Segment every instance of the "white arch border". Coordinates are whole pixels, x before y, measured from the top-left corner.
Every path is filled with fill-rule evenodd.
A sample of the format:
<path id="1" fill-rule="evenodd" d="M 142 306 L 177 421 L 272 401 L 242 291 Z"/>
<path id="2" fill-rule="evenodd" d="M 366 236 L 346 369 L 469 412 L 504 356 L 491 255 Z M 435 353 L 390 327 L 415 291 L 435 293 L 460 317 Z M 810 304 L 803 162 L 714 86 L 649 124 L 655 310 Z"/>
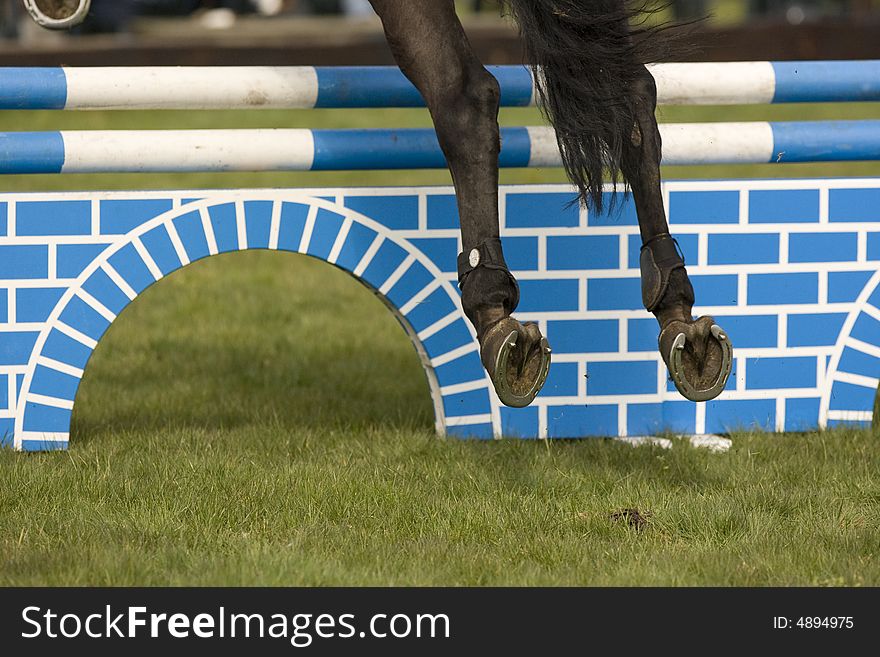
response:
<path id="1" fill-rule="evenodd" d="M 858 318 L 862 313 L 871 296 L 880 286 L 880 270 L 878 270 L 871 277 L 860 293 L 841 329 L 839 336 L 827 368 L 823 388 L 820 404 L 819 426 L 823 429 L 827 427 L 831 394 L 835 382 L 834 375 L 837 371 L 844 351 L 846 347 L 846 343 Z M 876 346 L 880 347 L 880 339 Z"/>
<path id="2" fill-rule="evenodd" d="M 382 224 L 362 214 L 332 201 L 310 195 L 283 190 L 205 190 L 210 197 L 179 205 L 141 224 L 118 239 L 90 263 L 62 295 L 40 332 L 31 354 L 16 405 L 13 448 L 21 451 L 25 433 L 23 425 L 26 405 L 34 373 L 48 336 L 55 327 L 60 315 L 91 275 L 105 264 L 120 250 L 156 227 L 166 224 L 184 215 L 231 203 L 259 201 L 299 204 L 332 212 L 365 226 L 401 248 L 429 271 L 452 301 L 476 344 L 477 340 L 476 332 L 461 310 L 460 299 L 451 282 L 425 254 Z M 369 286 L 374 292 L 395 315 L 415 348 L 428 380 L 435 416 L 435 431 L 441 436 L 446 434 L 447 420 L 443 404 L 443 395 L 430 358 L 415 331 L 403 315 L 383 294 Z M 487 373 L 483 370 L 483 379 L 489 394 L 489 402 L 493 435 L 497 440 L 501 435 L 500 403 Z M 319 258 L 315 258 L 333 266 L 339 266 Z M 347 273 L 358 280 L 362 279 L 343 269 Z M 269 250 L 286 252 L 276 248 Z M 203 192 L 192 192 L 197 196 Z"/>

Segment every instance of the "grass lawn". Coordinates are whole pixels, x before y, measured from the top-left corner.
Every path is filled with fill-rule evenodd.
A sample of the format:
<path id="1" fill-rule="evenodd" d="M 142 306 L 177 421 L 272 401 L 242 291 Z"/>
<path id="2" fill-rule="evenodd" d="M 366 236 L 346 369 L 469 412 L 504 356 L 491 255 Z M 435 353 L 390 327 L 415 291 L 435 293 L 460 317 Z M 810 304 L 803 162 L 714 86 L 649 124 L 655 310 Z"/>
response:
<path id="1" fill-rule="evenodd" d="M 177 272 L 139 297 L 111 328 L 93 357 L 78 395 L 71 447 L 68 453 L 24 454 L 0 450 L 0 585 L 581 585 L 880 585 L 880 485 L 876 476 L 880 444 L 868 431 L 841 430 L 799 435 L 735 434 L 733 451 L 720 456 L 679 444 L 671 451 L 598 440 L 578 442 L 464 442 L 436 439 L 425 377 L 407 337 L 378 299 L 352 279 L 324 264 L 288 254 L 254 252 L 214 257 Z M 326 112 L 0 114 L 0 130 L 388 125 L 429 125 L 420 111 Z M 444 172 L 406 172 L 113 176 L 9 176 L 0 178 L 2 191 L 64 189 L 185 188 L 449 183 Z M 663 120 L 741 120 L 765 118 L 867 118 L 877 113 L 873 105 L 663 110 Z M 717 177 L 878 175 L 876 163 L 667 170 L 667 177 Z M 505 172 L 504 182 L 561 182 L 559 170 Z M 609 519 L 612 512 L 629 506 L 650 514 L 642 531 Z M 533 110 L 514 110 L 502 115 L 507 124 L 538 122 Z"/>

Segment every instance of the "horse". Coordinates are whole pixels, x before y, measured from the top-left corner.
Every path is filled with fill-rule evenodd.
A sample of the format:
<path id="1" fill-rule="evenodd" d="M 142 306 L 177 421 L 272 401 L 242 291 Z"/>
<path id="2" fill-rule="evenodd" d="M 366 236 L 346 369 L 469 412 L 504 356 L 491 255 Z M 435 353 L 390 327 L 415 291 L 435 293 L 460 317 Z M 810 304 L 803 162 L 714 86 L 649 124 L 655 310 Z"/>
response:
<path id="1" fill-rule="evenodd" d="M 658 322 L 658 349 L 678 392 L 691 401 L 709 401 L 724 391 L 732 366 L 732 343 L 727 335 L 710 315 L 693 319 L 695 296 L 680 249 L 669 231 L 661 193 L 661 140 L 655 116 L 657 88 L 647 67 L 659 29 L 644 26 L 645 8 L 632 9 L 625 0 L 502 0 L 503 7 L 516 19 L 536 84 L 540 107 L 555 130 L 566 173 L 577 190 L 576 201 L 599 213 L 617 197 L 606 200 L 604 189 L 607 176 L 616 184 L 622 177 L 635 203 L 641 239 L 640 264 L 642 303 Z M 502 403 L 512 407 L 529 406 L 546 381 L 551 361 L 551 347 L 535 323 L 521 323 L 512 317 L 520 297 L 519 285 L 506 265 L 500 237 L 498 199 L 500 137 L 498 119 L 500 92 L 498 83 L 477 58 L 456 13 L 454 0 L 370 0 L 383 25 L 387 42 L 400 69 L 424 97 L 452 177 L 459 210 L 462 248 L 456 263 L 463 310 L 477 332 L 481 360 Z M 47 28 L 64 29 L 84 20 L 91 0 L 23 0 L 36 21 Z"/>

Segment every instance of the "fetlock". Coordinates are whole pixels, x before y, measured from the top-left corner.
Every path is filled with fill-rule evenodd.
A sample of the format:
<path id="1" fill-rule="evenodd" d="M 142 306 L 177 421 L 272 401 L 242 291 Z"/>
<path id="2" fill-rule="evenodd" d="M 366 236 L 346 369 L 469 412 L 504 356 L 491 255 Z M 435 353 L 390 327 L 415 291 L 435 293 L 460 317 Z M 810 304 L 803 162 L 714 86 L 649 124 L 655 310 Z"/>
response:
<path id="1" fill-rule="evenodd" d="M 519 286 L 505 264 L 501 249 L 500 240 L 496 238 L 483 241 L 476 247 L 459 255 L 458 262 L 459 285 L 462 292 L 462 305 L 464 312 L 476 329 L 481 344 L 488 331 L 511 314 L 519 303 Z"/>
<path id="2" fill-rule="evenodd" d="M 671 272 L 664 295 L 653 312 L 661 328 L 668 326 L 671 322 L 689 322 L 693 320 L 693 314 L 692 310 L 695 300 L 693 288 L 685 269 L 681 268 Z"/>
<path id="3" fill-rule="evenodd" d="M 464 311 L 476 329 L 480 345 L 480 358 L 492 381 L 499 399 L 503 404 L 513 407 L 524 407 L 531 403 L 543 386 L 549 371 L 551 349 L 535 323 L 521 324 L 510 316 L 517 306 L 519 299 L 519 286 L 504 261 L 500 238 L 489 238 L 464 252 L 458 256 L 458 273 Z"/>
<path id="4" fill-rule="evenodd" d="M 640 261 L 642 296 L 643 303 L 647 310 L 654 314 L 662 328 L 675 321 L 687 322 L 691 320 L 691 313 L 695 300 L 694 291 L 686 272 L 684 259 L 675 240 L 667 233 L 663 233 L 646 242 L 641 249 Z"/>

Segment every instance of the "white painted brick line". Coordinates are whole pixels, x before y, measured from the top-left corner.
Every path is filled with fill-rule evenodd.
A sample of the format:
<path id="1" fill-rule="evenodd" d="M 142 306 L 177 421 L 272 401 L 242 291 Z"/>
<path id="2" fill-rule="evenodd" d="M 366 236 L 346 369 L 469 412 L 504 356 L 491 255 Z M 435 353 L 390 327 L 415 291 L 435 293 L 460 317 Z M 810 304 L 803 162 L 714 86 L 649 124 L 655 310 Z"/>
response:
<path id="1" fill-rule="evenodd" d="M 435 358 L 431 359 L 432 366 L 436 368 L 472 352 L 478 351 L 478 345 L 475 340 L 474 342 L 464 345 L 439 356 Z"/>
<path id="2" fill-rule="evenodd" d="M 10 237 L 16 237 L 17 223 L 16 219 L 17 213 L 17 202 L 9 202 L 7 206 L 7 235 Z"/>
<path id="3" fill-rule="evenodd" d="M 635 310 L 589 311 L 545 311 L 517 312 L 517 319 L 531 321 L 538 321 L 548 319 L 557 321 L 564 320 L 574 320 L 595 319 L 616 320 L 622 317 L 633 319 L 650 319 L 651 315 L 643 309 Z M 775 315 L 781 306 L 789 313 L 817 313 L 817 303 L 809 304 L 778 304 L 774 305 L 756 304 L 745 306 L 714 306 L 697 304 L 694 308 L 694 314 L 705 314 L 722 316 L 733 315 Z M 822 312 L 832 312 L 849 313 L 854 309 L 855 303 L 829 303 L 826 307 L 822 308 Z"/>
<path id="4" fill-rule="evenodd" d="M 870 304 L 866 303 L 861 310 L 876 320 L 880 321 L 880 310 Z"/>
<path id="5" fill-rule="evenodd" d="M 16 313 L 16 296 L 17 288 L 11 286 L 7 288 L 7 324 L 16 324 L 17 320 Z"/>
<path id="6" fill-rule="evenodd" d="M 586 278 L 580 278 L 578 281 L 578 307 L 581 312 L 586 312 L 588 307 L 588 286 Z"/>
<path id="7" fill-rule="evenodd" d="M 867 262 L 867 232 L 863 230 L 858 232 L 857 241 L 857 261 L 862 263 Z"/>
<path id="8" fill-rule="evenodd" d="M 775 401 L 775 431 L 782 433 L 785 429 L 785 399 L 781 397 L 777 397 Z"/>
<path id="9" fill-rule="evenodd" d="M 48 258 L 47 279 L 54 282 L 57 278 L 57 245 L 49 245 L 48 252 Z"/>
<path id="10" fill-rule="evenodd" d="M 619 330 L 618 328 L 619 338 L 618 351 L 622 354 L 628 352 L 628 320 L 621 318 L 619 322 Z"/>
<path id="11" fill-rule="evenodd" d="M 827 304 L 828 300 L 828 273 L 820 271 L 818 274 L 818 306 L 823 306 Z"/>
<path id="12" fill-rule="evenodd" d="M 618 425 L 617 430 L 618 436 L 628 436 L 627 423 L 627 409 L 628 407 L 626 403 L 619 403 L 617 408 L 618 414 L 617 421 L 618 419 Z"/>
<path id="13" fill-rule="evenodd" d="M 784 312 L 779 312 L 777 320 L 777 343 L 780 349 L 786 347 L 787 343 L 787 337 L 788 315 Z"/>
<path id="14" fill-rule="evenodd" d="M 664 394 L 654 393 L 632 394 L 600 395 L 574 396 L 542 397 L 539 401 L 543 403 L 572 405 L 585 404 L 613 404 L 624 401 L 628 403 L 658 403 L 666 401 L 686 401 L 675 389 Z M 811 388 L 775 389 L 771 391 L 750 389 L 743 391 L 729 390 L 722 392 L 721 400 L 761 400 L 778 396 L 789 398 L 809 398 L 821 396 L 822 390 L 818 387 Z"/>
<path id="15" fill-rule="evenodd" d="M 697 267 L 708 267 L 709 236 L 708 231 L 703 231 L 698 236 L 698 256 Z M 692 271 L 689 267 L 688 272 Z"/>
<path id="16" fill-rule="evenodd" d="M 735 372 L 736 391 L 741 392 L 746 392 L 746 356 L 738 354 L 737 355 L 734 360 Z"/>
<path id="17" fill-rule="evenodd" d="M 737 305 L 736 312 L 740 311 L 742 307 L 748 306 L 747 294 L 748 284 L 747 275 L 741 272 L 737 274 Z"/>
<path id="18" fill-rule="evenodd" d="M 390 275 L 378 290 L 381 294 L 386 295 L 406 273 L 415 261 L 415 257 L 411 254 L 406 257 Z"/>
<path id="19" fill-rule="evenodd" d="M 84 370 L 62 362 L 43 356 L 42 356 L 36 360 L 36 363 L 70 376 L 81 379 L 84 375 Z"/>
<path id="20" fill-rule="evenodd" d="M 95 340 L 88 336 L 60 321 L 56 321 L 54 328 L 69 337 L 93 350 L 97 347 L 97 343 Z"/>
<path id="21" fill-rule="evenodd" d="M 246 219 L 244 205 L 244 201 L 238 199 L 234 204 L 235 209 L 238 247 L 239 250 L 243 250 L 248 248 Z"/>
<path id="22" fill-rule="evenodd" d="M 629 263 L 629 240 L 627 235 L 620 235 L 619 240 L 619 269 L 624 270 L 637 267 L 639 263 Z"/>
<path id="23" fill-rule="evenodd" d="M 819 190 L 819 223 L 826 226 L 829 222 L 830 195 L 828 187 L 822 186 Z"/>
<path id="24" fill-rule="evenodd" d="M 739 224 L 744 226 L 748 224 L 749 214 L 749 204 L 750 194 L 749 190 L 741 190 L 739 196 Z"/>
<path id="25" fill-rule="evenodd" d="M 848 422 L 871 422 L 873 419 L 873 412 L 869 411 L 852 411 L 830 410 L 828 413 L 828 419 L 831 420 Z"/>
<path id="26" fill-rule="evenodd" d="M 411 312 L 429 296 L 440 287 L 441 283 L 439 280 L 435 279 L 421 290 L 415 294 L 412 298 L 400 307 L 399 311 L 401 315 L 406 316 Z"/>
<path id="27" fill-rule="evenodd" d="M 492 419 L 491 414 L 480 414 L 478 415 L 447 417 L 446 422 L 447 427 L 463 426 L 479 424 L 491 423 Z"/>
<path id="28" fill-rule="evenodd" d="M 880 386 L 880 379 L 851 373 L 847 372 L 837 371 L 834 376 L 834 380 L 850 384 L 875 390 Z"/>
<path id="29" fill-rule="evenodd" d="M 17 395 L 17 375 L 10 373 L 7 380 L 8 388 L 8 398 L 10 406 L 10 412 L 14 415 L 18 404 Z"/>
<path id="30" fill-rule="evenodd" d="M 307 253 L 314 229 L 319 208 L 313 205 L 309 209 L 300 243 L 298 247 L 298 252 L 303 253 Z"/>
<path id="31" fill-rule="evenodd" d="M 504 229 L 501 233 L 503 237 L 533 237 L 537 236 L 550 237 L 594 236 L 617 236 L 621 235 L 628 239 L 631 236 L 640 236 L 638 226 L 625 226 L 611 225 L 609 226 L 591 226 L 587 228 L 573 227 L 511 228 Z M 718 227 L 713 225 L 677 224 L 672 227 L 675 235 L 684 234 L 698 235 L 701 231 Z M 455 229 L 431 229 L 430 237 L 454 237 L 459 232 Z M 419 236 L 417 231 L 411 229 L 407 231 L 394 231 L 402 237 L 415 237 Z M 721 226 L 730 231 L 739 231 L 739 226 L 726 224 Z M 763 224 L 754 228 L 759 232 L 776 232 L 767 230 Z M 747 230 L 752 231 L 751 226 Z"/>
<path id="32" fill-rule="evenodd" d="M 405 229 L 393 230 L 395 237 L 402 239 L 436 238 L 445 238 L 450 239 L 460 237 L 460 231 L 456 229 L 431 228 L 424 231 L 416 229 Z M 508 237 L 508 231 L 504 231 L 501 236 Z M 527 235 L 534 237 L 534 231 Z"/>
<path id="33" fill-rule="evenodd" d="M 346 217 L 343 222 L 339 232 L 335 240 L 332 248 L 327 258 L 327 261 L 332 264 L 336 264 L 338 258 L 342 250 L 352 225 L 353 221 L 350 217 Z M 277 236 L 276 238 L 276 249 L 277 247 Z"/>
<path id="34" fill-rule="evenodd" d="M 788 264 L 789 260 L 789 233 L 786 231 L 780 231 L 779 235 L 780 239 L 779 244 L 780 251 L 779 256 L 779 264 Z"/>
<path id="35" fill-rule="evenodd" d="M 13 324 L 0 324 L 0 334 L 5 333 L 25 331 L 34 332 L 41 332 L 46 326 L 46 324 L 42 322 L 38 323 L 34 322 L 21 322 Z M 4 368 L 5 371 L 8 368 Z"/>
<path id="36" fill-rule="evenodd" d="M 615 352 L 593 353 L 588 354 L 578 353 L 553 353 L 553 362 L 566 363 L 576 363 L 587 356 L 590 361 L 601 362 L 623 362 L 648 361 L 656 359 L 660 362 L 658 352 L 651 351 L 649 352 L 633 352 L 622 354 Z M 736 348 L 736 358 L 766 358 L 783 356 L 805 356 L 812 357 L 821 356 L 826 357 L 832 355 L 834 351 L 834 346 L 828 347 L 791 347 L 783 350 L 776 347 L 756 348 Z M 666 367 L 662 365 L 665 377 Z M 741 371 L 741 368 L 737 367 L 737 372 Z"/>
<path id="37" fill-rule="evenodd" d="M 852 337 L 850 337 L 846 340 L 845 345 L 866 354 L 874 357 L 880 359 L 880 346 L 867 343 Z"/>
<path id="38" fill-rule="evenodd" d="M 69 410 L 73 409 L 74 401 L 66 400 L 30 393 L 27 396 L 27 401 L 51 407 Z"/>
<path id="39" fill-rule="evenodd" d="M 209 252 L 209 254 L 214 255 L 218 254 L 219 250 L 216 242 L 216 238 L 210 218 L 208 207 L 203 207 L 199 209 L 199 214 L 206 240 Z"/>
<path id="40" fill-rule="evenodd" d="M 100 235 L 100 201 L 97 199 L 92 199 L 91 204 L 91 224 L 90 229 L 91 235 L 96 236 Z"/>
<path id="41" fill-rule="evenodd" d="M 280 233 L 280 224 L 283 205 L 281 201 L 275 200 L 272 205 L 270 221 L 268 244 L 268 248 L 271 250 L 277 250 Z"/>
<path id="42" fill-rule="evenodd" d="M 12 236 L 0 237 L 0 241 L 7 245 L 62 245 L 66 246 L 70 245 L 107 244 L 116 244 L 126 241 L 127 235 L 108 235 L 94 236 L 86 234 L 87 235 L 58 235 L 40 236 L 36 238 L 31 236 L 25 237 L 17 236 Z"/>
<path id="43" fill-rule="evenodd" d="M 116 319 L 116 315 L 102 303 L 97 299 L 83 289 L 81 289 L 76 292 L 76 296 L 80 298 L 84 302 L 108 321 L 112 323 Z"/>
<path id="44" fill-rule="evenodd" d="M 537 246 L 537 266 L 539 271 L 546 272 L 548 266 L 547 261 L 547 236 L 543 235 L 538 235 Z"/>
<path id="45" fill-rule="evenodd" d="M 682 401 L 686 400 L 675 389 L 665 393 L 620 394 L 610 395 L 586 395 L 585 397 L 577 396 L 542 397 L 541 399 L 544 403 L 557 404 L 614 404 L 619 402 L 636 403 L 659 403 L 665 401 Z M 813 388 L 773 389 L 772 391 L 751 389 L 742 391 L 728 390 L 723 392 L 721 399 L 726 400 L 759 400 L 777 396 L 799 398 L 807 398 L 821 396 L 821 390 L 818 386 Z"/>
<path id="46" fill-rule="evenodd" d="M 576 363 L 577 369 L 578 384 L 577 387 L 577 393 L 579 397 L 586 397 L 587 391 L 587 380 L 586 376 L 587 372 L 586 365 L 586 361 L 581 360 Z M 552 360 L 556 360 L 555 355 Z"/>
<path id="47" fill-rule="evenodd" d="M 130 300 L 134 300 L 138 294 L 135 291 L 115 269 L 109 262 L 104 262 L 101 266 L 101 268 L 104 272 L 113 282 Z"/>
<path id="48" fill-rule="evenodd" d="M 424 236 L 428 229 L 427 221 L 428 211 L 427 207 L 428 205 L 427 194 L 423 192 L 418 195 L 418 231 Z"/>
<path id="49" fill-rule="evenodd" d="M 839 272 L 850 272 L 864 270 L 864 265 L 854 261 L 839 261 L 822 263 L 787 263 L 717 265 L 708 265 L 704 266 L 688 264 L 688 273 L 692 275 L 717 275 L 722 274 L 733 275 L 742 273 L 751 274 L 767 274 L 814 273 L 818 271 Z M 639 279 L 638 267 L 629 270 L 607 269 L 551 270 L 546 271 L 528 270 L 513 270 L 519 280 L 545 280 L 574 279 L 584 277 L 591 279 Z"/>
<path id="50" fill-rule="evenodd" d="M 132 241 L 133 246 L 140 256 L 153 277 L 157 281 L 163 279 L 163 274 L 161 270 L 157 265 L 139 237 Z"/>
<path id="51" fill-rule="evenodd" d="M 356 268 L 352 272 L 355 277 L 360 278 L 371 263 L 374 257 L 380 248 L 385 239 L 380 233 L 374 239 L 374 240 L 362 257 Z"/>
<path id="52" fill-rule="evenodd" d="M 440 390 L 441 396 L 443 396 L 468 392 L 485 389 L 487 386 L 486 378 L 476 380 L 443 387 Z"/>
<path id="53" fill-rule="evenodd" d="M 54 442 L 58 443 L 69 442 L 69 433 L 61 433 L 53 432 L 55 433 L 33 432 L 23 432 L 21 435 L 21 441 L 31 441 Z"/>
<path id="54" fill-rule="evenodd" d="M 5 287 L 13 287 L 19 289 L 44 289 L 49 283 L 53 287 L 69 287 L 76 282 L 76 279 L 57 279 L 50 281 L 44 277 L 40 279 L 14 279 L 4 280 L 0 279 L 0 286 Z"/>
<path id="55" fill-rule="evenodd" d="M 454 310 L 443 318 L 425 328 L 417 334 L 418 339 L 423 342 L 432 336 L 456 321 L 461 318 L 461 314 L 458 310 Z"/>
<path id="56" fill-rule="evenodd" d="M 549 434 L 548 408 L 545 404 L 538 407 L 538 438 L 546 440 Z"/>
<path id="57" fill-rule="evenodd" d="M 184 246 L 175 226 L 173 221 L 165 221 L 165 225 L 170 239 L 178 258 L 183 266 L 190 264 L 190 260 L 188 255 L 185 250 Z"/>
<path id="58" fill-rule="evenodd" d="M 695 432 L 697 434 L 706 434 L 706 403 L 696 403 Z"/>

